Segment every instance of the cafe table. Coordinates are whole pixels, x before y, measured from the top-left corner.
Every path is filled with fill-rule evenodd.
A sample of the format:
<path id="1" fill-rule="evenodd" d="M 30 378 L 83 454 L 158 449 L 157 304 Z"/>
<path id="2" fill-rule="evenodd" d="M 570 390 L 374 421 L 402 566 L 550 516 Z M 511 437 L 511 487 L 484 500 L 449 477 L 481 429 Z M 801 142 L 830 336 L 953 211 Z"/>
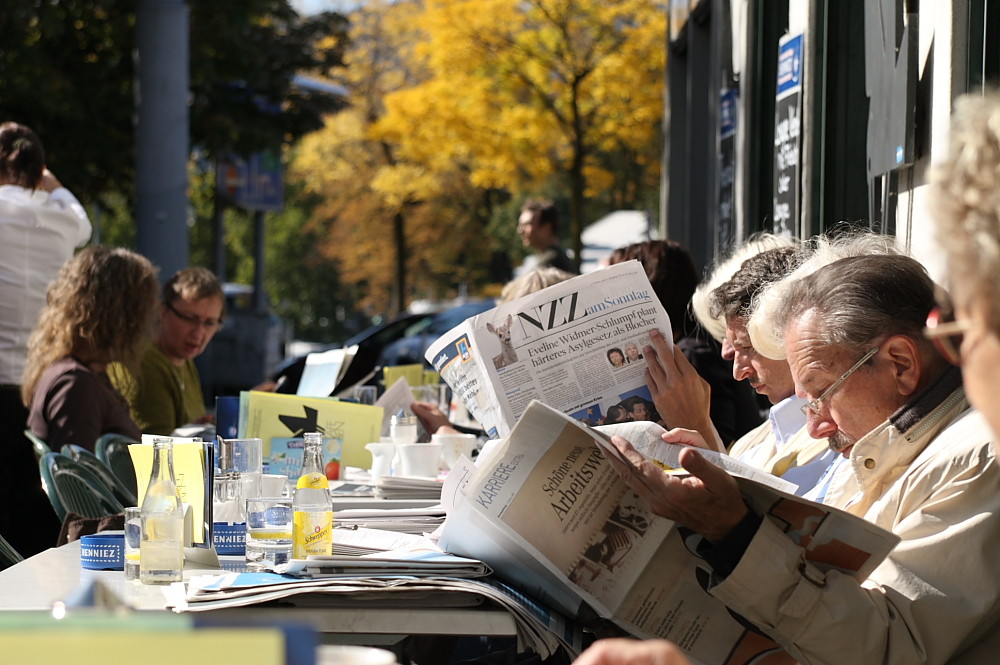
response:
<path id="1" fill-rule="evenodd" d="M 507 610 L 489 603 L 472 607 L 441 607 L 432 602 L 416 601 L 410 606 L 397 602 L 390 607 L 367 601 L 356 602 L 343 598 L 329 599 L 312 597 L 308 603 L 296 605 L 294 596 L 285 602 L 210 610 L 213 615 L 228 622 L 293 621 L 310 625 L 321 634 L 321 642 L 329 644 L 360 644 L 379 646 L 395 644 L 407 636 L 465 636 L 508 637 L 517 635 L 516 621 Z M 46 550 L 0 572 L 0 611 L 17 610 L 51 611 L 55 603 L 65 603 L 96 581 L 110 593 L 111 601 L 139 611 L 168 611 L 161 587 L 125 580 L 123 571 L 100 571 L 83 569 L 80 562 L 80 540 Z M 239 569 L 242 556 L 220 556 L 221 568 L 185 563 L 184 578 Z"/>

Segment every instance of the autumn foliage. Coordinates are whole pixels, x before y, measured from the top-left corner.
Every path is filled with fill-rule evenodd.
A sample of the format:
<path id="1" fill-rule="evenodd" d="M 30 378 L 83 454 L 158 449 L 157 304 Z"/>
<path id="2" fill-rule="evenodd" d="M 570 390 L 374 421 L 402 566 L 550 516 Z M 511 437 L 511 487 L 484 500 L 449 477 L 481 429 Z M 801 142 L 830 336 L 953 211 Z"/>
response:
<path id="1" fill-rule="evenodd" d="M 413 298 L 454 296 L 462 284 L 475 290 L 496 277 L 487 273 L 491 255 L 508 247 L 488 232 L 499 201 L 555 191 L 570 213 L 566 243 L 579 252 L 579 235 L 587 214 L 604 213 L 619 207 L 638 207 L 656 190 L 659 174 L 666 16 L 662 4 L 648 0 L 438 0 L 386 2 L 365 2 L 351 17 L 350 43 L 342 66 L 327 73 L 351 91 L 350 107 L 329 117 L 325 128 L 305 138 L 297 148 L 289 174 L 322 199 L 310 222 L 324 229 L 324 252 L 339 263 L 344 282 L 364 285 L 364 301 L 370 310 L 398 310 Z"/>

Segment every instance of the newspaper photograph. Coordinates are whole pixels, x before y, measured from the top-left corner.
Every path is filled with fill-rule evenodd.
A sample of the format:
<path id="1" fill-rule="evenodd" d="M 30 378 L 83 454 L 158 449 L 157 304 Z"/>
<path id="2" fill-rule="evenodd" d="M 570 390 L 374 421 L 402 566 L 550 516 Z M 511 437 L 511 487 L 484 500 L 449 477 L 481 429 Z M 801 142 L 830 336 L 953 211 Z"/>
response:
<path id="1" fill-rule="evenodd" d="M 736 616 L 706 591 L 712 569 L 695 553 L 700 537 L 653 513 L 646 502 L 624 484 L 605 457 L 599 433 L 546 405 L 533 401 L 507 439 L 499 442 L 492 456 L 478 465 L 446 519 L 438 545 L 447 551 L 487 562 L 498 574 L 568 614 L 578 617 L 587 608 L 639 638 L 659 637 L 673 640 L 699 662 L 730 665 L 794 662 L 772 640 Z M 835 568 L 864 576 L 895 546 L 895 537 L 871 525 L 864 526 L 860 545 L 852 538 L 859 518 L 794 496 L 788 502 L 779 491 L 753 483 L 759 489 L 753 503 L 766 506 L 763 515 L 775 519 L 768 506 L 779 510 L 788 527 L 785 532 L 797 542 L 811 540 Z M 813 509 L 794 510 L 792 506 L 814 506 L 825 515 L 819 519 Z M 822 530 L 839 523 L 833 538 Z M 850 572 L 855 563 L 861 565 L 861 571 Z"/>
<path id="2" fill-rule="evenodd" d="M 669 343 L 672 338 L 669 318 L 651 287 L 641 265 L 633 260 L 567 280 L 466 320 L 433 343 L 425 356 L 491 438 L 506 436 L 529 403 L 536 398 L 592 426 L 635 420 L 660 421 L 645 381 L 642 349 L 650 343 L 649 330 L 658 329 Z"/>

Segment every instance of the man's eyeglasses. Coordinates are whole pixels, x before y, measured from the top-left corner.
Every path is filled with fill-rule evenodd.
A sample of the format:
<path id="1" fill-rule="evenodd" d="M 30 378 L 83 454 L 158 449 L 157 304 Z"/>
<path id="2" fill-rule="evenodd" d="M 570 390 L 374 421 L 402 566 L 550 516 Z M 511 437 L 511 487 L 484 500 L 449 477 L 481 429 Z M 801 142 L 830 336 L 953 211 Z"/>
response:
<path id="1" fill-rule="evenodd" d="M 805 404 L 801 407 L 803 414 L 808 415 L 810 411 L 816 414 L 820 413 L 822 406 L 822 402 L 826 399 L 848 378 L 878 352 L 880 346 L 874 346 L 866 353 L 819 396 L 814 399 L 808 399 Z"/>
<path id="2" fill-rule="evenodd" d="M 927 318 L 924 336 L 932 341 L 940 354 L 949 362 L 955 365 L 959 365 L 961 361 L 960 349 L 964 334 L 970 330 L 972 323 L 968 320 L 955 320 L 954 315 L 950 307 L 938 306 L 931 310 Z"/>
<path id="3" fill-rule="evenodd" d="M 223 321 L 220 319 L 203 319 L 191 314 L 186 314 L 179 311 L 169 302 L 164 302 L 165 306 L 177 317 L 188 324 L 194 326 L 199 326 L 209 332 L 216 332 L 223 327 Z"/>

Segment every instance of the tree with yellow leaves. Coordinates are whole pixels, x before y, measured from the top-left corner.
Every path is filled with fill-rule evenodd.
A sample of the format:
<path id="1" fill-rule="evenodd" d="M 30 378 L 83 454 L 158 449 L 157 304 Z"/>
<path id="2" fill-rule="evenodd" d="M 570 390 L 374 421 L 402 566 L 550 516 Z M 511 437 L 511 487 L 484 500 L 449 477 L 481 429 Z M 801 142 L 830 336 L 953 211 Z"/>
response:
<path id="1" fill-rule="evenodd" d="M 455 168 L 447 165 L 433 170 L 400 154 L 397 144 L 373 132 L 373 126 L 383 114 L 383 99 L 392 92 L 417 85 L 422 81 L 422 69 L 411 53 L 420 36 L 415 30 L 415 15 L 421 11 L 419 2 L 367 2 L 351 15 L 350 45 L 345 55 L 345 66 L 329 73 L 350 91 L 350 107 L 329 117 L 325 128 L 305 138 L 297 148 L 289 173 L 320 199 L 311 222 L 326 229 L 324 252 L 338 261 L 344 282 L 360 286 L 361 304 L 371 312 L 400 312 L 411 297 L 451 295 L 446 288 L 481 279 L 488 245 L 482 242 L 482 229 L 473 212 L 479 194 Z"/>
<path id="2" fill-rule="evenodd" d="M 423 10 L 412 16 L 424 34 L 413 53 L 430 73 L 425 80 L 385 95 L 385 114 L 374 126 L 375 135 L 396 146 L 396 155 L 431 172 L 458 167 L 476 187 L 506 189 L 515 193 L 536 191 L 554 177 L 565 176 L 570 192 L 571 243 L 577 258 L 581 253 L 582 212 L 585 199 L 612 187 L 619 175 L 607 167 L 611 155 L 630 154 L 652 179 L 657 175 L 665 51 L 666 18 L 663 3 L 650 0 L 523 0 L 425 0 Z"/>

